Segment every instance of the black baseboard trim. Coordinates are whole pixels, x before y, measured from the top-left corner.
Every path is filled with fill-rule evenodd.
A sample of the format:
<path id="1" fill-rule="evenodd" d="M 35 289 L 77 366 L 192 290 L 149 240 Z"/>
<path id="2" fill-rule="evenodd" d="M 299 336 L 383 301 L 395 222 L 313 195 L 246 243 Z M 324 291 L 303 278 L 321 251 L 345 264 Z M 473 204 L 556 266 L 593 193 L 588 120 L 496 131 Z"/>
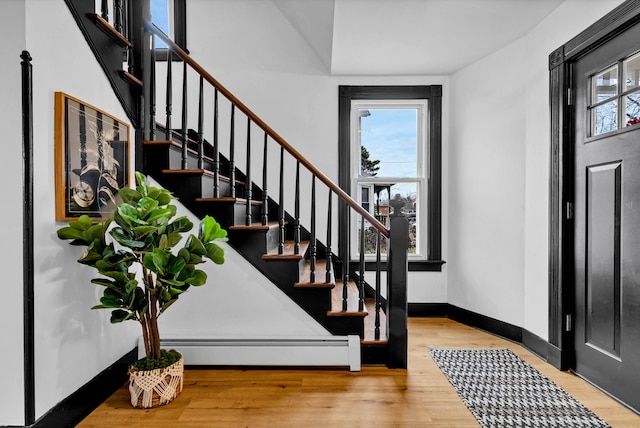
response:
<path id="1" fill-rule="evenodd" d="M 128 380 L 128 367 L 138 359 L 138 351 L 136 347 L 100 373 L 82 387 L 59 403 L 40 418 L 31 426 L 35 428 L 56 427 L 74 427 L 101 404 Z"/>
<path id="2" fill-rule="evenodd" d="M 544 360 L 561 370 L 566 370 L 566 365 L 555 364 L 556 357 L 560 361 L 560 350 L 554 351 L 553 346 L 543 339 L 532 333 L 520 327 L 501 321 L 446 303 L 408 303 L 408 316 L 416 318 L 423 317 L 445 317 L 472 327 L 520 344 Z"/>

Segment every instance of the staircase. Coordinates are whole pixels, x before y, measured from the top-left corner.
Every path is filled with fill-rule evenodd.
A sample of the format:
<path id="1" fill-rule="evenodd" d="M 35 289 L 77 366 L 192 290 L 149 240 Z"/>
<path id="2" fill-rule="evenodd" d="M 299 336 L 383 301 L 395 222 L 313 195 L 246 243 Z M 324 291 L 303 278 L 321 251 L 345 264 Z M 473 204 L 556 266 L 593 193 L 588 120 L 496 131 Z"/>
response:
<path id="1" fill-rule="evenodd" d="M 292 300 L 334 335 L 358 335 L 361 339 L 363 364 L 385 364 L 390 367 L 406 367 L 406 291 L 408 224 L 403 214 L 391 215 L 389 229 L 380 223 L 212 77 L 183 50 L 148 22 L 149 6 L 147 1 L 124 2 L 115 0 L 111 5 L 117 16 L 126 11 L 126 31 L 118 30 L 108 22 L 108 13 L 88 10 L 85 0 L 66 0 L 123 105 L 136 129 L 136 167 L 168 189 L 196 216 L 212 215 L 229 233 L 229 244 Z M 340 211 L 356 216 L 360 229 L 360 249 L 365 248 L 365 235 L 372 235 L 377 244 L 373 261 L 360 250 L 359 261 L 350 258 L 348 237 L 340 236 L 338 256 L 332 248 L 336 222 L 334 209 L 340 204 Z M 167 45 L 176 61 L 167 61 L 157 68 L 153 43 L 156 37 Z M 164 97 L 163 118 L 156 118 L 156 96 L 159 92 Z M 174 118 L 174 92 L 179 100 L 180 118 Z M 268 184 L 276 182 L 277 192 L 268 191 Z M 382 285 L 381 273 L 385 269 L 387 281 Z M 380 248 L 389 248 L 384 261 Z M 366 272 L 372 261 L 376 272 Z M 123 46 L 128 60 L 122 64 Z M 174 88 L 174 81 L 181 79 L 183 84 Z M 144 106 L 135 105 L 141 95 Z M 203 130 L 214 128 L 207 136 Z M 252 177 L 258 171 L 259 179 Z"/>

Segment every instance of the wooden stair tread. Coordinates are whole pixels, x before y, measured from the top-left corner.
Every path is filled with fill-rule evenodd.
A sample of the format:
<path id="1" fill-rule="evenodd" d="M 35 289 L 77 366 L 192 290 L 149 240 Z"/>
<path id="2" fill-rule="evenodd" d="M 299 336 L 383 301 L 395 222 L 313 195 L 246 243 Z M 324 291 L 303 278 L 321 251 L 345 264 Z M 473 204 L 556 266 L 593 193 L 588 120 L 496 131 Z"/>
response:
<path id="1" fill-rule="evenodd" d="M 279 254 L 277 247 L 268 253 L 263 255 L 262 258 L 265 260 L 301 260 L 306 253 L 309 245 L 309 241 L 301 241 L 299 250 L 298 254 L 295 254 L 295 245 L 294 241 L 290 240 L 291 241 L 285 241 L 283 254 Z"/>
<path id="2" fill-rule="evenodd" d="M 311 272 L 311 261 L 308 260 L 302 273 L 299 282 L 294 283 L 294 287 L 299 288 L 335 288 L 335 279 L 332 268 L 330 272 L 330 281 L 326 282 L 326 270 L 327 264 L 326 259 L 321 260 L 317 259 L 315 267 L 315 271 L 316 277 L 314 282 L 310 282 Z"/>
<path id="3" fill-rule="evenodd" d="M 343 292 L 343 280 L 337 280 L 335 286 L 332 291 L 331 298 L 331 310 L 327 311 L 327 316 L 334 317 L 347 316 L 354 317 L 367 317 L 368 314 L 366 305 L 361 312 L 358 307 L 359 305 L 359 297 L 358 288 L 356 284 L 353 280 L 349 280 L 347 288 L 347 303 L 346 310 L 344 309 L 342 296 Z"/>
<path id="4" fill-rule="evenodd" d="M 264 225 L 260 222 L 255 222 L 248 226 L 244 225 L 235 225 L 227 227 L 228 230 L 237 231 L 265 230 L 275 229 L 279 227 L 279 223 L 276 221 L 271 221 Z"/>
<path id="5" fill-rule="evenodd" d="M 380 313 L 379 339 L 375 338 L 375 298 L 365 298 L 365 305 L 370 315 L 364 318 L 364 338 L 360 340 L 362 345 L 384 345 L 388 343 L 388 338 L 386 328 L 386 315 L 381 308 Z"/>
<path id="6" fill-rule="evenodd" d="M 99 28 L 100 28 L 116 42 L 123 47 L 132 47 L 132 43 L 128 40 L 112 26 L 109 22 L 102 18 L 99 14 L 94 13 L 89 15 L 94 21 Z"/>

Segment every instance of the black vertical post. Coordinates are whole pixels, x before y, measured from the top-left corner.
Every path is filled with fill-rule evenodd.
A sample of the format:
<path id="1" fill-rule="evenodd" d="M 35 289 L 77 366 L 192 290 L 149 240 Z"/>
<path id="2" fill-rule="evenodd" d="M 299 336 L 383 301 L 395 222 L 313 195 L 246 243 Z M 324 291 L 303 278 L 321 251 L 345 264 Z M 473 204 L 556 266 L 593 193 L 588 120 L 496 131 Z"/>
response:
<path id="1" fill-rule="evenodd" d="M 144 29 L 144 20 L 151 21 L 150 2 L 149 0 L 127 2 L 129 13 L 128 12 L 129 20 L 127 24 L 129 32 L 129 39 L 132 43 L 131 55 L 129 65 L 129 72 L 134 75 L 140 77 L 143 82 L 151 82 L 151 35 Z M 151 86 L 147 84 L 143 84 L 142 93 L 139 104 L 139 127 L 136 128 L 135 137 L 135 148 L 134 152 L 139 154 L 143 153 L 143 145 L 144 141 L 149 139 L 151 116 L 148 106 L 151 98 Z M 144 156 L 135 156 L 135 170 L 140 171 L 144 171 Z"/>
<path id="2" fill-rule="evenodd" d="M 283 254 L 284 252 L 285 231 L 284 198 L 284 148 L 285 147 L 281 146 L 280 156 L 279 187 L 279 213 L 278 217 L 279 221 L 279 237 L 278 254 Z"/>
<path id="3" fill-rule="evenodd" d="M 167 71 L 166 94 L 166 125 L 165 123 L 166 131 L 166 140 L 171 141 L 172 139 L 171 127 L 172 107 L 172 52 L 168 50 L 167 65 Z"/>
<path id="4" fill-rule="evenodd" d="M 183 62 L 183 76 L 182 99 L 182 128 L 181 132 L 182 152 L 182 158 L 181 169 L 185 170 L 188 169 L 188 137 L 187 133 L 188 131 L 187 122 L 188 118 L 187 111 L 187 94 L 188 90 L 187 81 L 187 74 L 188 68 L 186 62 Z"/>
<path id="5" fill-rule="evenodd" d="M 387 256 L 388 258 L 387 309 L 386 313 L 388 326 L 389 350 L 387 362 L 387 366 L 393 368 L 407 368 L 407 278 L 408 264 L 407 253 L 409 238 L 408 220 L 401 212 L 404 202 L 397 196 L 389 202 L 394 209 L 394 213 L 390 217 L 390 238 Z"/>
<path id="6" fill-rule="evenodd" d="M 262 192 L 262 206 L 261 221 L 262 225 L 267 225 L 269 213 L 268 204 L 267 176 L 268 169 L 267 165 L 268 165 L 267 155 L 268 151 L 268 135 L 266 131 L 264 134 L 263 163 L 263 172 L 262 183 L 263 187 Z"/>
<path id="7" fill-rule="evenodd" d="M 317 250 L 316 235 L 316 183 L 316 179 L 315 174 L 312 178 L 311 199 L 311 230 L 309 254 L 310 254 L 310 282 L 313 283 L 316 281 L 316 254 Z"/>
<path id="8" fill-rule="evenodd" d="M 376 264 L 375 287 L 375 319 L 374 323 L 375 327 L 374 334 L 374 339 L 379 341 L 380 337 L 380 324 L 381 298 L 381 232 L 377 230 L 376 249 Z"/>
<path id="9" fill-rule="evenodd" d="M 122 20 L 123 22 L 122 13 L 122 0 L 114 0 L 114 29 L 119 32 L 119 33 L 124 35 L 123 32 L 123 25 Z"/>
<path id="10" fill-rule="evenodd" d="M 359 264 L 358 287 L 358 311 L 364 311 L 364 290 L 365 278 L 364 280 L 365 270 L 365 218 L 361 217 L 360 233 L 359 258 Z"/>
<path id="11" fill-rule="evenodd" d="M 219 156 L 218 125 L 218 91 L 215 87 L 214 94 L 214 120 L 213 153 L 213 162 L 214 184 L 214 198 L 220 198 L 219 179 L 220 169 Z"/>
<path id="12" fill-rule="evenodd" d="M 108 22 L 109 21 L 108 4 L 108 0 L 102 0 L 101 3 L 101 16 L 104 20 Z"/>
<path id="13" fill-rule="evenodd" d="M 33 227 L 34 223 L 33 208 L 33 123 L 32 114 L 33 110 L 32 95 L 32 58 L 27 50 L 21 53 L 22 95 L 23 172 L 23 311 L 24 381 L 24 399 L 25 425 L 29 426 L 35 423 L 35 353 L 34 334 L 35 330 L 34 321 L 34 257 L 33 253 L 34 243 Z"/>
<path id="14" fill-rule="evenodd" d="M 197 133 L 198 155 L 198 168 L 203 170 L 204 164 L 204 101 L 204 80 L 202 76 L 200 76 L 199 83 L 199 91 L 198 114 L 198 129 Z"/>
<path id="15" fill-rule="evenodd" d="M 229 163 L 229 171 L 230 193 L 230 197 L 235 198 L 236 196 L 236 182 L 235 159 L 235 106 L 233 103 L 231 106 L 230 130 Z"/>
<path id="16" fill-rule="evenodd" d="M 333 190 L 329 189 L 328 202 L 328 211 L 327 226 L 326 249 L 326 277 L 325 282 L 331 282 L 331 267 L 332 259 L 331 255 L 332 251 L 331 247 L 332 243 L 332 191 Z"/>
<path id="17" fill-rule="evenodd" d="M 251 208 L 252 190 L 251 165 L 251 119 L 247 117 L 246 155 L 245 192 L 246 204 L 246 208 L 245 225 L 250 226 L 252 222 Z"/>
<path id="18" fill-rule="evenodd" d="M 300 192 L 300 163 L 298 160 L 296 164 L 295 189 L 294 226 L 294 254 L 299 254 L 300 252 Z"/>
<path id="19" fill-rule="evenodd" d="M 155 40 L 155 36 L 151 36 L 151 63 L 149 64 L 150 68 L 150 80 L 149 84 L 151 88 L 150 91 L 150 97 L 149 101 L 150 107 L 149 140 L 155 140 L 156 128 L 156 57 Z"/>

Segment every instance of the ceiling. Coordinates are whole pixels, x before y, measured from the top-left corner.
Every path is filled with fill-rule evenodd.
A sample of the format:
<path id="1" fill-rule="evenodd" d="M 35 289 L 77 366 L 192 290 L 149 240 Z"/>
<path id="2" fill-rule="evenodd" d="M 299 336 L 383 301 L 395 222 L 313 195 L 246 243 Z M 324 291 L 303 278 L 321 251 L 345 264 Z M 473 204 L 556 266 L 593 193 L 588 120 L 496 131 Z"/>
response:
<path id="1" fill-rule="evenodd" d="M 284 16 L 300 34 L 323 62 L 331 75 L 449 75 L 524 36 L 565 0 L 271 0 Z"/>

